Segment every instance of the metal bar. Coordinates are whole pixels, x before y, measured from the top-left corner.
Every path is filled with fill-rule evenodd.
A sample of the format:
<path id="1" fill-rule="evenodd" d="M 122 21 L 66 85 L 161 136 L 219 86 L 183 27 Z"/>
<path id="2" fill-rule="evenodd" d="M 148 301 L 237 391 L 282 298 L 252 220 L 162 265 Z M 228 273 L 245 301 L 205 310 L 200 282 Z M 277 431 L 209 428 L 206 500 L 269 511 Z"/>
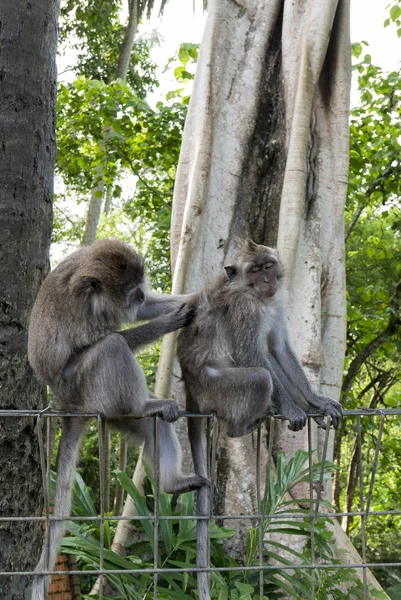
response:
<path id="1" fill-rule="evenodd" d="M 99 600 L 103 600 L 104 580 L 104 527 L 105 521 L 104 517 L 105 503 L 105 457 L 104 453 L 105 447 L 105 431 L 106 423 L 100 414 L 98 418 L 99 454 L 99 466 L 100 488 L 100 548 L 99 569 L 100 573 L 99 580 Z"/>
<path id="2" fill-rule="evenodd" d="M 158 574 L 198 572 L 244 572 L 255 571 L 255 566 L 219 567 L 198 568 L 194 567 L 176 568 L 160 568 L 156 569 L 152 568 L 138 569 L 108 569 L 107 573 L 111 575 L 130 574 L 136 575 L 143 574 Z M 307 569 L 324 570 L 331 569 L 333 570 L 370 568 L 387 567 L 401 567 L 401 562 L 391 562 L 387 563 L 379 562 L 374 562 L 370 563 L 356 563 L 344 564 L 330 563 L 320 564 L 284 565 L 280 564 L 280 570 L 295 570 Z M 69 571 L 69 575 L 99 575 L 105 572 L 98 570 L 73 570 Z M 1 576 L 31 576 L 36 573 L 33 571 L 10 571 L 5 572 L 1 572 Z M 277 570 L 277 565 L 263 565 L 263 571 L 266 572 L 273 570 Z M 60 571 L 44 571 L 40 574 L 47 576 L 56 574 L 60 574 Z"/>
<path id="3" fill-rule="evenodd" d="M 158 596 L 157 588 L 158 582 L 158 554 L 159 550 L 158 545 L 159 519 L 160 486 L 160 426 L 159 417 L 155 415 L 154 420 L 154 567 L 155 571 L 153 579 L 153 594 L 154 600 L 157 600 Z"/>
<path id="4" fill-rule="evenodd" d="M 360 497 L 360 504 L 361 510 L 364 511 L 364 499 L 363 480 L 362 446 L 361 423 L 361 419 L 359 415 L 357 417 L 357 432 L 358 454 L 359 485 Z M 366 563 L 366 539 L 365 526 L 366 516 L 364 512 L 362 513 L 361 520 L 361 533 L 362 553 L 362 557 L 363 563 Z M 364 566 L 363 571 L 363 582 L 364 600 L 368 599 L 367 576 L 366 568 Z"/>
<path id="5" fill-rule="evenodd" d="M 373 492 L 374 482 L 375 477 L 378 463 L 379 456 L 379 452 L 381 447 L 381 443 L 383 431 L 384 426 L 385 416 L 384 412 L 380 412 L 381 418 L 378 435 L 377 439 L 373 464 L 371 474 L 370 485 L 366 503 L 366 507 L 365 511 L 366 515 L 366 519 L 369 515 L 369 511 Z"/>
<path id="6" fill-rule="evenodd" d="M 164 516 L 159 514 L 160 509 L 159 500 L 160 465 L 159 430 L 159 417 L 155 418 L 155 511 L 153 516 L 145 517 L 105 516 L 105 454 L 104 450 L 105 432 L 105 421 L 102 415 L 93 413 L 68 413 L 52 411 L 48 408 L 43 411 L 0 411 L 0 418 L 7 416 L 14 417 L 29 416 L 36 417 L 42 475 L 45 515 L 38 517 L 0 517 L 0 521 L 31 522 L 38 521 L 45 522 L 48 537 L 52 521 L 68 520 L 75 521 L 92 521 L 100 523 L 100 561 L 98 570 L 73 570 L 70 574 L 99 575 L 100 584 L 99 599 L 104 597 L 103 587 L 105 574 L 153 574 L 154 598 L 158 597 L 157 585 L 159 576 L 165 573 L 203 573 L 235 571 L 244 572 L 259 572 L 259 597 L 263 599 L 264 573 L 277 569 L 277 565 L 263 565 L 263 534 L 266 521 L 277 519 L 303 519 L 305 515 L 287 514 L 285 510 L 278 514 L 266 516 L 266 507 L 268 496 L 268 480 L 272 462 L 274 427 L 276 419 L 281 420 L 280 416 L 270 419 L 268 452 L 266 468 L 266 483 L 263 503 L 261 499 L 261 481 L 260 466 L 262 437 L 260 427 L 257 432 L 256 469 L 257 515 L 213 515 L 213 503 L 210 499 L 208 516 Z M 364 599 L 368 598 L 367 569 L 374 567 L 401 567 L 401 562 L 389 563 L 367 563 L 366 558 L 367 549 L 366 540 L 366 521 L 369 516 L 401 515 L 401 510 L 370 511 L 386 416 L 401 415 L 401 407 L 397 409 L 385 409 L 345 411 L 345 416 L 357 416 L 358 462 L 360 481 L 360 510 L 328 513 L 319 512 L 320 492 L 324 478 L 324 470 L 327 457 L 330 424 L 329 420 L 324 440 L 322 463 L 319 478 L 319 491 L 314 505 L 313 483 L 312 424 L 308 419 L 309 489 L 311 532 L 311 565 L 280 565 L 281 570 L 311 569 L 312 577 L 311 599 L 315 598 L 317 583 L 316 578 L 318 569 L 341 569 L 346 568 L 363 569 L 363 581 Z M 99 432 L 100 494 L 100 517 L 82 517 L 76 516 L 54 517 L 50 514 L 49 490 L 51 458 L 51 419 L 64 415 L 93 417 L 97 419 Z M 198 520 L 204 519 L 210 525 L 214 517 L 223 520 L 251 519 L 259 529 L 259 565 L 253 564 L 248 566 L 230 567 L 210 567 L 210 536 L 209 534 L 207 551 L 208 561 L 207 566 L 177 569 L 173 568 L 159 568 L 159 552 L 158 529 L 161 520 Z M 146 520 L 154 522 L 154 567 L 146 569 L 118 569 L 104 571 L 104 540 L 106 520 Z M 362 562 L 355 564 L 318 564 L 315 545 L 315 525 L 317 517 L 332 518 L 338 516 L 361 516 Z M 381 416 L 365 507 L 364 501 L 361 418 L 368 416 Z M 213 431 L 208 430 L 208 465 L 212 485 L 210 490 L 212 498 L 215 484 L 215 469 L 218 429 L 218 421 L 213 414 Z M 0 572 L 4 576 L 30 576 L 35 572 L 23 571 Z M 202 417 L 209 416 L 182 412 L 180 416 Z M 50 576 L 59 571 L 43 571 L 44 575 Z M 44 439 L 44 418 L 46 418 L 46 443 Z"/>
<path id="7" fill-rule="evenodd" d="M 210 481 L 209 500 L 209 512 L 208 535 L 208 549 L 207 547 L 208 564 L 210 565 L 211 546 L 210 533 L 210 529 L 212 524 L 213 518 L 213 505 L 215 485 L 216 458 L 219 427 L 218 421 L 216 416 L 214 413 L 211 420 L 212 430 L 212 438 L 211 447 L 210 466 L 209 477 Z M 210 580 L 209 585 L 210 587 Z"/>
<path id="8" fill-rule="evenodd" d="M 312 460 L 312 425 L 311 418 L 308 418 L 308 424 L 307 422 L 308 432 L 308 451 L 309 473 L 309 484 L 310 506 L 311 549 L 312 568 L 311 571 L 311 594 L 312 600 L 316 599 L 315 598 L 315 570 L 314 566 L 316 561 L 315 553 L 314 532 L 314 528 L 315 524 L 313 510 L 313 474 L 312 469 L 313 465 Z"/>
<path id="9" fill-rule="evenodd" d="M 286 518 L 286 519 L 301 520 L 305 518 L 304 514 L 300 515 L 283 512 L 267 516 L 263 513 L 250 515 L 213 515 L 215 520 L 244 520 L 244 518 L 251 520 L 258 520 L 261 518 L 267 518 L 271 520 Z M 58 521 L 74 521 L 85 522 L 89 521 L 96 522 L 100 522 L 100 516 L 87 517 L 83 516 L 71 516 L 55 517 L 50 515 L 49 522 Z M 319 518 L 334 518 L 346 516 L 353 516 L 357 517 L 365 515 L 365 511 L 350 511 L 346 512 L 319 512 L 316 516 Z M 132 516 L 105 516 L 103 521 L 117 521 L 121 520 L 136 521 L 154 521 L 154 516 L 142 516 L 134 515 Z M 46 521 L 46 516 L 31 516 L 26 517 L 0 517 L 0 522 L 29 522 Z M 174 521 L 183 520 L 205 520 L 205 517 L 193 515 L 189 516 L 168 516 L 160 515 L 158 520 L 170 520 Z M 387 511 L 370 511 L 368 516 L 387 516 L 391 515 L 400 516 L 401 510 L 389 510 Z"/>
<path id="10" fill-rule="evenodd" d="M 50 410 L 46 409 L 46 411 L 25 409 L 17 410 L 10 410 L 2 409 L 0 412 L 0 417 L 14 417 L 18 418 L 22 416 L 28 416 L 36 417 L 43 413 L 43 418 L 60 417 L 87 417 L 98 418 L 99 413 L 87 412 L 71 412 Z M 344 417 L 353 416 L 389 416 L 397 416 L 401 415 L 401 407 L 397 408 L 375 409 L 364 408 L 360 409 L 344 410 L 343 413 Z M 192 413 L 184 411 L 180 411 L 179 418 L 187 417 L 198 418 L 214 417 L 212 413 Z M 140 419 L 145 418 L 134 414 L 125 414 L 123 415 L 108 415 L 109 418 L 125 418 Z M 276 420 L 287 420 L 287 417 L 280 415 L 275 415 L 268 418 Z M 316 413 L 311 413 L 308 417 L 318 417 L 322 414 Z"/>
<path id="11" fill-rule="evenodd" d="M 259 425 L 257 429 L 257 437 L 256 460 L 256 481 L 257 501 L 257 505 L 258 513 L 262 515 L 261 505 L 261 493 L 260 470 L 261 446 L 261 426 Z M 259 594 L 260 600 L 263 600 L 264 579 L 263 572 L 263 517 L 261 517 L 258 522 L 259 536 Z"/>
<path id="12" fill-rule="evenodd" d="M 327 454 L 329 437 L 330 435 L 331 423 L 331 419 L 329 416 L 327 419 L 325 435 L 321 464 L 320 477 L 319 475 L 318 491 L 315 506 L 314 519 L 314 523 L 315 523 L 318 515 L 318 511 L 320 502 L 321 492 L 323 488 L 323 481 L 324 477 L 325 465 Z"/>
<path id="13" fill-rule="evenodd" d="M 38 435 L 40 459 L 43 493 L 45 509 L 45 515 L 46 529 L 45 533 L 46 545 L 45 543 L 46 551 L 46 565 L 49 565 L 50 539 L 50 513 L 49 498 L 48 475 L 47 477 L 48 470 L 48 466 L 46 463 L 43 435 L 43 422 L 42 417 L 47 409 L 46 407 L 37 417 L 36 430 Z M 43 594 L 45 594 L 46 588 L 45 578 L 43 578 Z"/>

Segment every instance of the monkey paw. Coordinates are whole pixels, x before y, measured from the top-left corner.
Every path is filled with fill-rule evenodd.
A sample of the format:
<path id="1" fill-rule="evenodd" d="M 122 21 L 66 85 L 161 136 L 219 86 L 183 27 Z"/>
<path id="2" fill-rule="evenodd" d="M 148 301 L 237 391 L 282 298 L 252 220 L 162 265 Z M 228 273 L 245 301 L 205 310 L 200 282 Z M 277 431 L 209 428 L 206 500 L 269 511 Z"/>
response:
<path id="1" fill-rule="evenodd" d="M 312 404 L 317 407 L 322 414 L 330 417 L 334 429 L 338 428 L 342 419 L 343 411 L 342 407 L 340 403 L 330 398 L 318 395 L 314 397 L 315 402 Z M 316 417 L 315 419 L 318 424 L 325 429 L 326 425 L 321 417 Z"/>
<path id="2" fill-rule="evenodd" d="M 179 417 L 179 408 L 175 401 L 171 400 L 165 402 L 158 413 L 161 419 L 167 422 L 175 422 Z"/>
<path id="3" fill-rule="evenodd" d="M 288 428 L 292 431 L 298 431 L 302 430 L 305 426 L 307 421 L 307 415 L 303 410 L 299 408 L 294 405 L 291 411 L 291 415 L 288 417 L 289 421 Z"/>
<path id="4" fill-rule="evenodd" d="M 171 331 L 174 331 L 190 324 L 193 319 L 195 315 L 195 309 L 186 307 L 183 303 L 181 306 L 174 310 L 169 313 L 168 316 L 170 323 Z"/>

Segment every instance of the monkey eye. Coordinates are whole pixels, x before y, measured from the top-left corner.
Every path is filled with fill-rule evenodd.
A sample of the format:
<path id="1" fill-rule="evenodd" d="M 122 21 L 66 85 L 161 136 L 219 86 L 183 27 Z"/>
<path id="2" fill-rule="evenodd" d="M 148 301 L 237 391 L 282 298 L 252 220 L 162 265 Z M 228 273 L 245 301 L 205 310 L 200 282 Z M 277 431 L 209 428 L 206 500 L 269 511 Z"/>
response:
<path id="1" fill-rule="evenodd" d="M 251 268 L 250 272 L 255 273 L 261 270 L 262 269 L 258 266 L 255 266 Z"/>
<path id="2" fill-rule="evenodd" d="M 266 269 L 271 268 L 274 264 L 274 262 L 269 262 L 264 265 L 264 266 Z"/>

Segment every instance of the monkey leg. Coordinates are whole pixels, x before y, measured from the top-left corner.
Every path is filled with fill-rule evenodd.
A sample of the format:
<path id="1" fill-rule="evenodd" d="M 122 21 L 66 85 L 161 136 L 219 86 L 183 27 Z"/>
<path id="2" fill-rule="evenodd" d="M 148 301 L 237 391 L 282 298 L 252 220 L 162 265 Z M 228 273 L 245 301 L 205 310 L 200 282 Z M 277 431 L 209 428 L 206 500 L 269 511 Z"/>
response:
<path id="1" fill-rule="evenodd" d="M 209 485 L 208 480 L 204 477 L 197 475 L 184 475 L 181 470 L 182 460 L 181 449 L 174 428 L 171 424 L 164 421 L 159 421 L 159 459 L 160 485 L 162 490 L 168 493 L 175 494 L 179 494 L 198 489 L 204 485 Z M 155 450 L 154 427 L 154 420 L 146 418 L 140 419 L 132 419 L 128 417 L 120 419 L 111 419 L 110 424 L 127 434 L 137 442 L 144 442 L 144 446 L 143 457 L 147 465 L 155 472 Z"/>
<path id="2" fill-rule="evenodd" d="M 207 466 L 206 443 L 205 418 L 188 418 L 188 434 L 190 442 L 193 461 L 196 474 L 204 477 L 208 477 Z M 197 539 L 196 566 L 200 569 L 209 567 L 210 537 L 210 527 L 209 518 L 197 519 Z M 196 516 L 205 517 L 210 517 L 211 493 L 211 489 L 205 485 L 196 492 Z M 199 571 L 197 574 L 197 583 L 199 596 L 199 600 L 210 599 L 210 574 L 206 571 Z M 196 412 L 200 411 L 191 402 L 191 411 Z"/>
<path id="3" fill-rule="evenodd" d="M 72 490 L 76 465 L 82 436 L 88 419 L 73 417 L 64 417 L 62 424 L 62 432 L 58 456 L 56 487 L 53 517 L 67 519 L 70 513 Z M 65 520 L 55 521 L 51 520 L 49 524 L 49 530 L 45 535 L 45 542 L 39 562 L 35 570 L 37 574 L 34 579 L 31 594 L 31 600 L 45 600 L 51 576 L 41 576 L 40 572 L 53 570 L 59 549 L 65 530 Z"/>
<path id="4" fill-rule="evenodd" d="M 227 422 L 227 434 L 231 437 L 240 437 L 252 431 L 272 413 L 271 397 L 273 389 L 272 379 L 267 369 L 260 367 L 238 367 L 236 368 L 207 368 L 208 379 L 202 395 L 197 397 L 202 410 L 215 412 L 217 417 Z M 218 402 L 212 402 L 218 397 Z"/>

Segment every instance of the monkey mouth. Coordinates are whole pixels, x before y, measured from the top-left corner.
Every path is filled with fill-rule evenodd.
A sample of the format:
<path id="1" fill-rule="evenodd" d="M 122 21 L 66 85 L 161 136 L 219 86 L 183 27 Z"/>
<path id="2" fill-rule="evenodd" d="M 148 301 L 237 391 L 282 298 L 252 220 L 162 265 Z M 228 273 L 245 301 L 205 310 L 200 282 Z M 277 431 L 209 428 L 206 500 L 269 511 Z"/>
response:
<path id="1" fill-rule="evenodd" d="M 270 297 L 275 295 L 277 291 L 277 285 L 273 283 L 273 285 L 270 281 L 269 283 L 263 283 L 261 287 L 261 291 L 265 296 Z"/>

